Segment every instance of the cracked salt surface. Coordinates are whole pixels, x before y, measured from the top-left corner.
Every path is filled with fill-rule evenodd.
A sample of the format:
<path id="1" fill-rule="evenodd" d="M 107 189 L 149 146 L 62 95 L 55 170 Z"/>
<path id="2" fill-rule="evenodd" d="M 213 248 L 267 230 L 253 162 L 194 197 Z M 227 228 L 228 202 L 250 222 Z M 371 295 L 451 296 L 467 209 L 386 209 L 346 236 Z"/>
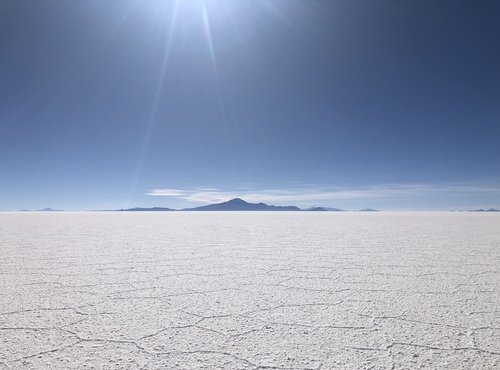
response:
<path id="1" fill-rule="evenodd" d="M 411 369 L 419 368 L 482 369 L 500 368 L 500 215 L 456 213 L 244 213 L 1 213 L 0 220 L 0 368 L 54 369 L 89 368 L 118 369 Z"/>

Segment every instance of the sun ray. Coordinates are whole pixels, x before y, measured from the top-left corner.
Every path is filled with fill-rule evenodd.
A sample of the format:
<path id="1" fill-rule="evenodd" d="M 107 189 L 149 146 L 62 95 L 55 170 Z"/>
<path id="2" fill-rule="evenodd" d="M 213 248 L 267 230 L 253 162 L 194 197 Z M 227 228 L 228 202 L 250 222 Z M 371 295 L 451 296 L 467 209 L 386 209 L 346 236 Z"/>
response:
<path id="1" fill-rule="evenodd" d="M 173 8 L 171 13 L 169 25 L 166 37 L 161 65 L 154 95 L 142 142 L 140 153 L 136 165 L 129 193 L 128 201 L 129 205 L 133 199 L 134 193 L 137 185 L 138 179 L 141 173 L 148 145 L 150 140 L 151 132 L 155 122 L 162 93 L 166 74 L 168 67 L 171 51 L 174 32 L 177 19 L 178 5 L 178 0 L 174 0 Z"/>
<path id="2" fill-rule="evenodd" d="M 218 70 L 213 40 L 211 27 L 208 13 L 208 9 L 205 1 L 203 1 L 202 11 L 203 25 L 204 32 L 209 50 L 210 54 L 211 61 L 214 73 L 218 79 Z"/>

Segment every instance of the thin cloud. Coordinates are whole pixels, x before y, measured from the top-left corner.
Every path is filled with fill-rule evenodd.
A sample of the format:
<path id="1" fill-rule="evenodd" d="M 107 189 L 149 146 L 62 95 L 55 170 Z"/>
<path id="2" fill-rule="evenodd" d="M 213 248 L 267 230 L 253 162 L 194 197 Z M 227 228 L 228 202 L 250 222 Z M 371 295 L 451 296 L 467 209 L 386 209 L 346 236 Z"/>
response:
<path id="1" fill-rule="evenodd" d="M 150 190 L 146 195 L 171 197 L 187 201 L 199 203 L 207 203 L 222 202 L 234 198 L 239 197 L 251 202 L 269 202 L 280 204 L 291 202 L 313 203 L 321 201 L 359 199 L 379 199 L 399 197 L 414 197 L 425 195 L 444 193 L 450 194 L 468 192 L 500 192 L 500 187 L 491 187 L 460 185 L 448 185 L 444 186 L 420 184 L 410 185 L 399 185 L 382 185 L 353 189 L 349 189 L 317 187 L 286 189 L 264 189 L 260 190 L 250 189 L 236 191 L 227 191 L 214 188 L 203 188 L 185 189 L 163 188 Z"/>

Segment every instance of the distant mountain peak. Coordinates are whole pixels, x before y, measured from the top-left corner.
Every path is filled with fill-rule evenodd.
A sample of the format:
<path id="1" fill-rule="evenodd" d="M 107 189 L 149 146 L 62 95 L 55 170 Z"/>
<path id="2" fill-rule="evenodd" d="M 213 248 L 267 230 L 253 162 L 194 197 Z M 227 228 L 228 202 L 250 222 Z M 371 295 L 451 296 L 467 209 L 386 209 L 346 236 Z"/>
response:
<path id="1" fill-rule="evenodd" d="M 249 203 L 242 199 L 237 197 L 238 198 L 234 198 L 224 203 L 233 204 L 249 204 Z M 262 204 L 261 202 L 260 204 Z"/>
<path id="2" fill-rule="evenodd" d="M 197 207 L 192 208 L 184 209 L 184 211 L 301 211 L 301 209 L 295 206 L 280 206 L 268 205 L 264 203 L 250 203 L 240 198 L 234 198 L 229 201 Z"/>

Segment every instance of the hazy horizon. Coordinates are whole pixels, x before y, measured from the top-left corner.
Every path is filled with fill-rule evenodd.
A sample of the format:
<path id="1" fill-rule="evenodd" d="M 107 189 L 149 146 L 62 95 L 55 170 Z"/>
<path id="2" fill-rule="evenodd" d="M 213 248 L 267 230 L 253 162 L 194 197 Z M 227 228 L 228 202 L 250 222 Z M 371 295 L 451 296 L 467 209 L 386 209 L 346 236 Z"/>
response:
<path id="1" fill-rule="evenodd" d="M 293 210 L 294 209 L 281 210 L 281 212 L 312 211 L 327 211 L 326 213 L 333 212 L 335 213 L 339 211 L 347 213 L 352 212 L 369 212 L 373 211 L 390 213 L 391 212 L 409 213 L 416 212 L 422 213 L 431 212 L 500 212 L 499 209 L 492 207 L 469 208 L 465 207 L 454 209 L 435 209 L 431 210 L 425 209 L 378 209 L 367 207 L 355 209 L 342 208 L 325 205 L 299 206 L 295 204 L 277 204 L 260 202 L 260 201 L 250 202 L 239 197 L 222 200 L 195 205 L 191 207 L 169 207 L 165 205 L 160 206 L 142 207 L 142 206 L 111 209 L 59 209 L 51 207 L 47 207 L 38 209 L 31 209 L 27 208 L 16 210 L 0 210 L 0 212 L 48 212 L 52 211 L 59 212 L 95 212 L 118 211 L 141 211 L 145 212 L 152 211 L 198 211 L 198 208 L 204 208 L 204 206 L 212 206 L 229 204 L 235 201 L 242 201 L 248 205 L 262 204 L 266 206 L 291 207 L 296 207 L 299 209 Z M 256 209 L 213 209 L 212 212 L 268 212 L 269 209 L 264 210 Z M 320 208 L 316 210 L 313 208 Z"/>

